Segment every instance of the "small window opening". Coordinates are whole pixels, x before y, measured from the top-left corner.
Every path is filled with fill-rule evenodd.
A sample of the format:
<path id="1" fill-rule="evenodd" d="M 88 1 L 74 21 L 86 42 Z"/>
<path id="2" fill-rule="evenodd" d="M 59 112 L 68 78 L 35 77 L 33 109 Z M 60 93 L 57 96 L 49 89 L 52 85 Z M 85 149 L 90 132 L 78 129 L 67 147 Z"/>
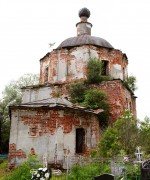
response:
<path id="1" fill-rule="evenodd" d="M 123 68 L 123 80 L 125 80 L 125 68 Z"/>
<path id="2" fill-rule="evenodd" d="M 128 109 L 128 99 L 126 97 L 126 109 Z"/>
<path id="3" fill-rule="evenodd" d="M 130 105 L 130 112 L 132 112 L 132 106 L 131 101 L 129 105 Z"/>
<path id="4" fill-rule="evenodd" d="M 85 132 L 84 128 L 77 128 L 76 131 L 76 153 L 83 153 L 84 151 L 85 137 Z"/>
<path id="5" fill-rule="evenodd" d="M 104 76 L 108 75 L 108 66 L 109 62 L 104 60 L 102 60 L 103 65 L 103 69 L 101 75 L 105 75 Z"/>
<path id="6" fill-rule="evenodd" d="M 48 82 L 48 67 L 45 68 L 44 78 L 44 82 Z"/>
<path id="7" fill-rule="evenodd" d="M 29 135 L 32 136 L 36 136 L 37 134 L 37 127 L 31 127 L 29 130 Z"/>

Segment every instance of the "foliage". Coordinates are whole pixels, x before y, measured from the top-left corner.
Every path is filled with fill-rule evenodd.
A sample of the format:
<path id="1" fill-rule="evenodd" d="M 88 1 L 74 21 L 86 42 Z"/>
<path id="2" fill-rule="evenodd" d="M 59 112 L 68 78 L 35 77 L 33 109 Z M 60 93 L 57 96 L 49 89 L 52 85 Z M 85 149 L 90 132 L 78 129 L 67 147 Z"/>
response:
<path id="1" fill-rule="evenodd" d="M 78 83 L 74 83 L 69 86 L 69 92 L 71 99 L 72 102 L 75 103 L 80 103 L 84 101 L 84 97 L 87 89 L 87 86 L 82 82 L 76 82 Z"/>
<path id="2" fill-rule="evenodd" d="M 96 109 L 100 108 L 104 109 L 108 109 L 109 107 L 108 103 L 106 103 L 106 101 L 108 97 L 104 92 L 99 90 L 93 89 L 89 90 L 88 90 L 85 95 L 84 102 L 82 104 L 86 107 L 92 109 Z"/>
<path id="3" fill-rule="evenodd" d="M 5 87 L 4 91 L 2 92 L 3 96 L 3 101 L 4 101 L 9 104 L 6 105 L 18 104 L 21 103 L 21 88 L 25 86 L 28 86 L 38 84 L 39 80 L 39 75 L 35 74 L 26 74 L 22 76 L 17 80 L 15 82 L 14 80 L 12 81 L 7 85 Z"/>
<path id="4" fill-rule="evenodd" d="M 20 166 L 13 170 L 12 171 L 10 175 L 5 175 L 3 179 L 4 180 L 16 180 L 14 179 L 18 180 L 16 179 L 25 180 L 30 180 L 32 175 L 31 176 L 30 170 L 32 169 L 36 169 L 42 166 L 38 164 L 40 163 L 37 164 L 38 160 L 37 156 L 29 156 L 27 160 L 28 161 L 23 162 Z M 32 163 L 35 162 L 35 164 Z"/>
<path id="5" fill-rule="evenodd" d="M 128 88 L 132 90 L 133 92 L 137 89 L 136 82 L 136 77 L 134 76 L 130 76 L 124 81 L 124 85 Z"/>
<path id="6" fill-rule="evenodd" d="M 1 100 L 0 101 L 0 153 L 7 152 L 8 152 L 9 130 L 10 128 L 9 116 L 8 107 L 11 105 L 13 105 L 21 103 L 21 89 L 20 89 L 22 86 L 33 85 L 38 83 L 39 76 L 37 75 L 29 74 L 25 74 L 16 81 L 12 81 L 7 85 L 6 86 L 3 92 L 2 91 L 3 96 Z"/>
<path id="7" fill-rule="evenodd" d="M 104 92 L 99 90 L 93 89 L 93 87 L 83 83 L 84 82 L 77 82 L 79 83 L 74 83 L 69 86 L 69 93 L 71 98 L 71 102 L 76 103 L 77 103 L 82 106 L 86 107 L 90 109 L 96 109 L 100 108 L 104 110 L 104 112 L 103 112 L 98 115 L 100 126 L 104 128 L 107 126 L 109 118 L 109 112 L 110 106 L 108 102 L 107 101 L 108 97 Z"/>
<path id="8" fill-rule="evenodd" d="M 101 128 L 101 132 L 102 131 L 106 129 L 107 126 L 108 128 L 109 118 L 109 111 L 110 107 L 108 103 L 108 108 L 106 109 L 102 108 L 105 110 L 99 114 L 98 113 L 99 124 Z"/>
<path id="9" fill-rule="evenodd" d="M 59 98 L 61 96 L 60 93 L 61 92 L 56 91 L 55 93 L 54 91 L 53 97 L 55 98 Z"/>
<path id="10" fill-rule="evenodd" d="M 8 174 L 10 172 L 7 172 L 7 165 L 8 165 L 6 160 L 2 160 L 4 161 L 0 163 L 0 180 L 4 179 L 1 177 L 4 177 L 6 173 Z"/>
<path id="11" fill-rule="evenodd" d="M 118 154 L 119 150 L 119 145 L 118 141 L 117 130 L 111 127 L 108 127 L 100 139 L 100 141 L 98 147 L 99 147 L 98 152 L 99 156 L 104 157 L 110 157 L 114 155 Z"/>
<path id="12" fill-rule="evenodd" d="M 140 122 L 139 131 L 139 138 L 140 144 L 142 148 L 142 149 L 146 154 L 150 154 L 150 149 L 149 145 L 150 139 L 150 118 L 146 117 L 143 119 L 145 120 Z"/>
<path id="13" fill-rule="evenodd" d="M 90 84 L 94 83 L 98 83 L 102 81 L 102 77 L 101 74 L 103 70 L 103 64 L 101 60 L 96 58 L 95 56 L 94 58 L 90 59 L 87 65 L 87 82 Z"/>
<path id="14" fill-rule="evenodd" d="M 110 173 L 110 165 L 107 163 L 91 163 L 90 165 L 86 165 L 82 166 L 78 165 L 74 165 L 68 177 L 68 180 L 74 180 L 82 178 L 81 179 L 91 180 L 95 177 L 94 176 L 105 173 Z"/>
<path id="15" fill-rule="evenodd" d="M 140 177 L 141 172 L 140 165 L 136 164 L 132 165 L 134 164 L 127 164 L 126 167 L 126 172 L 127 176 L 126 174 L 128 180 L 134 180 L 138 177 Z"/>
<path id="16" fill-rule="evenodd" d="M 122 148 L 127 154 L 131 154 L 134 153 L 135 149 L 135 148 L 138 144 L 138 133 L 137 122 L 133 116 L 130 112 L 129 110 L 126 110 L 123 116 L 121 116 L 121 118 L 115 123 L 114 128 L 116 128 L 118 133 L 118 139 L 120 143 Z"/>
<path id="17" fill-rule="evenodd" d="M 103 157 L 110 157 L 119 153 L 120 150 L 122 149 L 128 154 L 134 153 L 136 147 L 138 143 L 138 129 L 136 124 L 136 120 L 134 119 L 132 114 L 127 110 L 126 110 L 123 116 L 118 120 L 114 123 L 113 127 L 108 127 L 102 136 L 99 143 L 99 155 Z"/>
<path id="18" fill-rule="evenodd" d="M 100 108 L 104 110 L 104 112 L 102 112 L 98 115 L 99 123 L 99 124 L 101 128 L 105 128 L 108 124 L 109 116 L 109 112 L 110 106 L 108 102 L 107 103 L 108 96 L 102 91 L 94 89 L 93 89 L 86 91 L 84 102 L 81 104 L 84 106 L 91 109 L 96 109 Z"/>

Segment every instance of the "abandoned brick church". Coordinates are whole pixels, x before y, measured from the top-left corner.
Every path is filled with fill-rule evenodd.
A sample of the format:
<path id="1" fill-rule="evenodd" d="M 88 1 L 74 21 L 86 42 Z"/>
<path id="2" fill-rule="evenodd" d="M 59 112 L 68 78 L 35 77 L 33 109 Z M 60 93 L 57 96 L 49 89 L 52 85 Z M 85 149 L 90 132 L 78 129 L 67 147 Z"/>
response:
<path id="1" fill-rule="evenodd" d="M 102 76 L 110 76 L 111 80 L 104 81 L 95 87 L 96 89 L 104 91 L 105 93 L 109 95 L 109 102 L 111 106 L 109 123 L 112 123 L 120 117 L 127 108 L 136 116 L 136 98 L 133 92 L 122 83 L 128 76 L 128 60 L 126 54 L 115 48 L 105 40 L 99 37 L 91 36 L 91 32 L 92 24 L 87 21 L 90 16 L 90 11 L 86 8 L 84 8 L 79 11 L 80 22 L 76 23 L 77 32 L 77 36 L 66 39 L 55 49 L 45 55 L 40 61 L 40 81 L 39 85 L 30 86 L 22 88 L 22 104 L 10 107 L 11 126 L 9 148 L 9 163 L 11 167 L 17 166 L 28 157 L 29 154 L 37 154 L 41 160 L 46 153 L 48 164 L 58 163 L 64 168 L 66 168 L 66 155 L 73 156 L 88 154 L 90 149 L 95 148 L 99 140 L 101 128 L 99 125 L 98 114 L 102 112 L 102 108 L 96 111 L 75 105 L 69 101 L 69 96 L 67 88 L 67 85 L 77 80 L 85 80 L 86 78 L 87 62 L 94 57 L 98 58 L 103 62 L 105 70 Z M 56 93 L 60 93 L 60 97 L 56 97 Z"/>

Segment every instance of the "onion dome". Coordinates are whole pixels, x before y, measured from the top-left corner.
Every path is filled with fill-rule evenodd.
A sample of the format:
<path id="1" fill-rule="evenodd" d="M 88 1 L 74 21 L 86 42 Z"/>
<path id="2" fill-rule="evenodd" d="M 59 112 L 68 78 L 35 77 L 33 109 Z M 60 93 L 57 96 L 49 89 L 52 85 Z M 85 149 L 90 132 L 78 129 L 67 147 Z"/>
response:
<path id="1" fill-rule="evenodd" d="M 81 18 L 83 16 L 89 18 L 90 16 L 90 12 L 87 8 L 83 8 L 79 10 L 79 17 Z"/>
<path id="2" fill-rule="evenodd" d="M 99 37 L 91 36 L 91 32 L 92 24 L 88 22 L 87 23 L 87 19 L 90 17 L 90 12 L 87 8 L 83 8 L 79 11 L 80 23 L 79 21 L 76 25 L 77 29 L 77 36 L 75 37 L 71 37 L 64 40 L 56 49 L 67 48 L 69 48 L 84 45 L 93 45 L 95 46 L 108 48 L 113 49 L 113 46 L 108 42 L 104 39 Z"/>

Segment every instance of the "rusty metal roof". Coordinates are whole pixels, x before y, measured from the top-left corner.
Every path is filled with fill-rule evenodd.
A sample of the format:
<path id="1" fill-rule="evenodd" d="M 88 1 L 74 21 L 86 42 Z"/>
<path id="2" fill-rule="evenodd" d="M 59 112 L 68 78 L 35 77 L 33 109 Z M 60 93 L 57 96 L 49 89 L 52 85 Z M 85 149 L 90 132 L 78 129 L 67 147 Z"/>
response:
<path id="1" fill-rule="evenodd" d="M 104 39 L 102 38 L 89 35 L 79 35 L 81 36 L 72 37 L 65 40 L 55 49 L 67 48 L 68 47 L 73 47 L 83 45 L 93 45 L 103 47 L 109 48 L 113 49 L 113 46 L 108 42 Z"/>
<path id="2" fill-rule="evenodd" d="M 43 108 L 41 107 L 46 108 L 65 108 L 70 109 L 83 111 L 88 113 L 97 114 L 98 114 L 104 111 L 103 109 L 99 109 L 95 110 L 86 108 L 85 107 L 77 106 L 68 101 L 67 99 L 63 98 L 47 98 L 49 99 L 45 99 L 31 102 L 27 103 L 25 103 L 18 105 L 10 106 L 9 105 L 10 109 L 16 108 L 14 109 L 19 108 Z"/>

